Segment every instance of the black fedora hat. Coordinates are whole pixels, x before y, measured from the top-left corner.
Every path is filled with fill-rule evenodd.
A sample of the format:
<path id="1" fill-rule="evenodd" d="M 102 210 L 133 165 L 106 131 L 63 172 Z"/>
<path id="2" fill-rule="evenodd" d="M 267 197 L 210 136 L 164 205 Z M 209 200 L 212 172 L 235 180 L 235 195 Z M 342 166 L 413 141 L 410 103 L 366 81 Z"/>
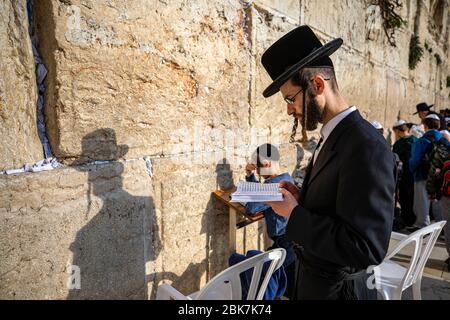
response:
<path id="1" fill-rule="evenodd" d="M 261 60 L 264 67 L 273 81 L 263 92 L 263 96 L 267 98 L 278 92 L 280 87 L 296 73 L 303 68 L 308 67 L 333 67 L 333 63 L 328 56 L 337 50 L 342 44 L 343 40 L 339 38 L 333 40 L 324 45 L 320 41 L 308 25 L 304 25 L 294 29 L 272 44 L 264 53 Z"/>
<path id="2" fill-rule="evenodd" d="M 412 114 L 414 115 L 422 111 L 428 111 L 435 105 L 427 105 L 427 103 L 423 102 L 421 103 L 420 103 L 416 105 L 416 110 L 418 110 L 414 113 Z"/>

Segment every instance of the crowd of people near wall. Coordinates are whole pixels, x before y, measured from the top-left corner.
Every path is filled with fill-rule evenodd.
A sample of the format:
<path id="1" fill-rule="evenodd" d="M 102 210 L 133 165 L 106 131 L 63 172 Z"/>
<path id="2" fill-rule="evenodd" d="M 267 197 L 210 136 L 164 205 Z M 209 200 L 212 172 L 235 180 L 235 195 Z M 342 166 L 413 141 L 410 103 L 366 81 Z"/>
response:
<path id="1" fill-rule="evenodd" d="M 450 112 L 448 108 L 439 112 L 432 111 L 433 106 L 423 102 L 416 105 L 416 111 L 413 115 L 418 115 L 420 123 L 416 124 L 400 119 L 391 127 L 396 138 L 392 149 L 397 160 L 399 172 L 396 187 L 396 213 L 393 227 L 394 231 L 406 231 L 413 232 L 428 225 L 433 221 L 450 220 Z M 450 225 L 448 222 L 444 227 L 442 236 L 445 240 L 446 250 L 450 256 Z M 371 123 L 382 135 L 384 129 L 379 122 L 375 121 Z M 447 268 L 450 271 L 450 257 L 446 260 Z"/>

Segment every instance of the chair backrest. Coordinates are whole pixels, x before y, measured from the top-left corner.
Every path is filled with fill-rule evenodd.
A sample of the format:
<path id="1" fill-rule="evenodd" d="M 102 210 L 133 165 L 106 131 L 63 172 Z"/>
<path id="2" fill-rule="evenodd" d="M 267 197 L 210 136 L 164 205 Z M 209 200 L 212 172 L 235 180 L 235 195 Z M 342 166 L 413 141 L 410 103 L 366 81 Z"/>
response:
<path id="1" fill-rule="evenodd" d="M 286 251 L 282 248 L 277 248 L 262 253 L 247 259 L 228 268 L 217 275 L 206 284 L 198 293 L 195 298 L 197 300 L 242 300 L 242 292 L 240 274 L 248 270 L 253 268 L 253 272 L 251 281 L 247 296 L 247 300 L 262 300 L 270 279 L 273 273 L 282 266 L 286 256 Z M 270 265 L 267 270 L 264 278 L 258 291 L 264 263 L 270 261 Z"/>
<path id="2" fill-rule="evenodd" d="M 440 221 L 420 229 L 411 234 L 407 237 L 400 241 L 392 253 L 390 254 L 388 259 L 397 253 L 403 248 L 409 244 L 414 243 L 414 250 L 410 264 L 404 277 L 402 283 L 402 290 L 410 286 L 417 281 L 417 279 L 422 277 L 423 270 L 428 259 L 444 225 L 445 225 L 446 221 Z"/>

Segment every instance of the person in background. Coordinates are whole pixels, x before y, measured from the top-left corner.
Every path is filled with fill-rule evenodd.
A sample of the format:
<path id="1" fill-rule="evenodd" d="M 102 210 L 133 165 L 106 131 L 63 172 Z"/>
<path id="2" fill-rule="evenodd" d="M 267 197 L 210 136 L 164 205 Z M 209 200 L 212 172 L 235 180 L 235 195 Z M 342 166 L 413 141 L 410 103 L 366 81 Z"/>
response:
<path id="1" fill-rule="evenodd" d="M 410 134 L 408 124 L 405 120 L 399 120 L 392 126 L 396 141 L 393 146 L 393 152 L 398 155 L 402 164 L 402 172 L 399 180 L 398 189 L 399 193 L 398 196 L 401 209 L 401 217 L 404 224 L 408 227 L 412 226 L 416 219 L 413 209 L 414 193 L 414 179 L 409 167 L 409 160 L 411 156 L 412 145 L 417 141 L 416 137 Z"/>
<path id="2" fill-rule="evenodd" d="M 290 173 L 282 173 L 279 165 L 280 155 L 277 148 L 270 144 L 263 144 L 258 147 L 252 155 L 251 160 L 246 166 L 246 182 L 258 182 L 255 175 L 255 172 L 264 178 L 264 183 L 277 183 L 284 180 L 286 181 L 293 182 L 293 180 L 289 174 Z M 283 236 L 286 231 L 287 219 L 276 214 L 268 204 L 256 202 L 250 202 L 245 205 L 247 214 L 254 214 L 258 212 L 263 212 L 264 214 L 268 235 L 270 239 L 275 241 L 277 237 Z"/>
<path id="3" fill-rule="evenodd" d="M 444 116 L 433 111 L 431 111 L 426 115 L 432 115 L 432 114 L 436 115 L 439 119 L 440 123 L 440 126 L 438 130 L 442 133 L 445 133 L 443 132 L 447 131 L 446 125 L 446 121 Z"/>
<path id="4" fill-rule="evenodd" d="M 270 206 L 264 203 L 254 202 L 250 202 L 245 205 L 247 214 L 255 214 L 259 212 L 263 212 L 268 236 L 273 241 L 273 245 L 267 249 L 277 248 L 284 248 L 286 251 L 286 258 L 283 264 L 288 279 L 287 288 L 288 295 L 293 290 L 295 277 L 295 265 L 296 257 L 294 249 L 291 242 L 286 239 L 286 230 L 288 219 L 277 214 L 273 210 Z M 255 175 L 255 171 L 259 175 L 264 178 L 264 183 L 278 183 L 282 181 L 295 182 L 287 172 L 282 173 L 280 167 L 280 155 L 278 149 L 272 145 L 267 143 L 259 146 L 252 155 L 251 160 L 246 166 L 246 182 L 258 182 Z"/>
<path id="5" fill-rule="evenodd" d="M 434 114 L 426 116 L 423 122 L 426 133 L 413 144 L 409 164 L 411 172 L 414 178 L 414 200 L 413 209 L 416 216 L 416 221 L 410 231 L 414 231 L 430 224 L 430 218 L 429 214 L 430 202 L 426 188 L 426 182 L 431 163 L 429 156 L 430 152 L 433 148 L 434 142 L 439 141 L 443 136 L 438 130 L 440 126 L 440 120 L 438 116 Z M 436 205 L 433 205 L 433 212 L 437 220 L 443 220 L 439 217 L 440 209 Z"/>
<path id="6" fill-rule="evenodd" d="M 384 129 L 380 122 L 376 121 L 374 121 L 371 123 L 374 128 L 377 129 L 378 133 L 379 131 L 382 136 L 384 133 Z"/>
<path id="7" fill-rule="evenodd" d="M 447 253 L 450 257 L 450 179 L 450 141 L 445 137 L 444 137 L 434 143 L 434 150 L 431 159 L 431 163 L 426 184 L 426 187 L 430 200 L 439 202 L 443 220 L 444 218 L 447 222 L 443 229 Z M 450 258 L 446 260 L 447 268 L 450 272 Z"/>
<path id="8" fill-rule="evenodd" d="M 419 138 L 423 136 L 425 132 L 424 126 L 422 122 L 428 114 L 433 106 L 434 105 L 427 105 L 427 103 L 423 102 L 420 103 L 416 105 L 416 110 L 417 110 L 413 115 L 419 114 L 418 115 L 420 119 L 420 124 L 418 125 L 412 125 L 410 133 L 418 138 Z"/>

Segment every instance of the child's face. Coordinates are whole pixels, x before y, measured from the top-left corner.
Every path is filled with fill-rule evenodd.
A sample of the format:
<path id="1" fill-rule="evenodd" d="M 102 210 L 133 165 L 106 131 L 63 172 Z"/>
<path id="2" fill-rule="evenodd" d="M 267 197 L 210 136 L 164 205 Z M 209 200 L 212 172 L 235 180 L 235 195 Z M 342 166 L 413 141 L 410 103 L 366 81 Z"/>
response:
<path id="1" fill-rule="evenodd" d="M 258 166 L 256 170 L 258 174 L 264 176 L 268 175 L 269 171 L 268 169 L 272 166 L 271 165 L 270 161 L 264 160 L 260 163 L 260 167 L 259 168 Z"/>

